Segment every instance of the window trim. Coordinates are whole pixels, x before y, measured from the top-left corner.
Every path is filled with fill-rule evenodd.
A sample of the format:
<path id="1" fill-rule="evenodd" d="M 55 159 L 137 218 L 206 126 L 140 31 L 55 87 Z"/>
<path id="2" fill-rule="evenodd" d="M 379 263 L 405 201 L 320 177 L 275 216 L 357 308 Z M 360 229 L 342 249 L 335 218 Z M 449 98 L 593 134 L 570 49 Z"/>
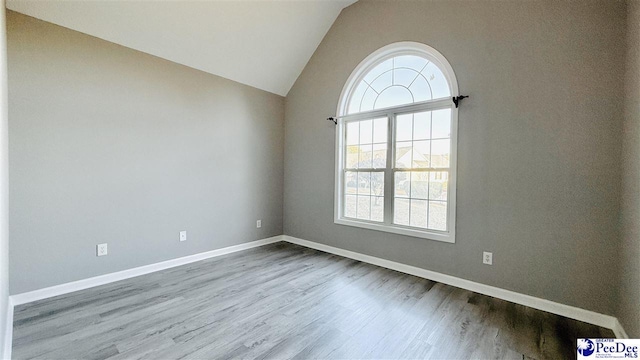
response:
<path id="1" fill-rule="evenodd" d="M 456 78 L 452 67 L 443 55 L 428 45 L 415 42 L 397 42 L 381 48 L 371 54 L 361 62 L 350 75 L 341 92 L 337 108 L 338 120 L 336 128 L 335 157 L 334 221 L 335 224 L 344 225 L 451 243 L 455 243 L 456 217 L 457 164 L 458 110 L 452 103 L 451 98 L 443 98 L 399 106 L 351 114 L 346 114 L 352 94 L 360 80 L 375 66 L 392 57 L 410 54 L 420 55 L 435 63 L 443 72 L 445 77 L 449 84 L 452 96 L 456 96 L 459 92 Z M 344 173 L 343 163 L 346 122 L 379 117 L 388 117 L 389 130 L 395 131 L 395 118 L 398 114 L 432 110 L 451 107 L 451 150 L 450 159 L 447 210 L 448 231 L 439 231 L 427 229 L 422 230 L 418 228 L 401 225 L 380 223 L 342 217 Z M 389 193 L 393 194 L 392 188 L 390 192 L 385 190 L 385 201 L 393 201 L 393 196 L 389 197 Z M 395 168 L 386 166 L 385 174 L 389 171 L 393 174 Z M 388 139 L 393 139 L 394 133 L 388 132 Z M 393 155 L 394 150 L 392 144 L 388 144 Z M 385 217 L 394 214 L 388 214 L 385 208 Z M 385 188 L 387 183 L 385 176 Z"/>

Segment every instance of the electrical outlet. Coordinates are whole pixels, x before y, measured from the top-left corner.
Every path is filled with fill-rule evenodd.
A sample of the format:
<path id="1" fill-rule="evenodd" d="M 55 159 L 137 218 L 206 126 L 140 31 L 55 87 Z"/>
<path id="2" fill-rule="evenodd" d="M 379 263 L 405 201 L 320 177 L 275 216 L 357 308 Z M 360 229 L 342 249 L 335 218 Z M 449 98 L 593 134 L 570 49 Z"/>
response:
<path id="1" fill-rule="evenodd" d="M 256 225 L 257 228 L 261 228 L 262 222 L 261 224 L 261 220 L 257 220 Z"/>
<path id="2" fill-rule="evenodd" d="M 179 236 L 179 241 L 181 241 L 182 242 L 187 240 L 187 231 L 180 231 Z"/>
<path id="3" fill-rule="evenodd" d="M 96 256 L 104 256 L 108 255 L 108 248 L 107 243 L 102 243 L 104 244 L 100 244 L 96 245 Z"/>
<path id="4" fill-rule="evenodd" d="M 492 256 L 493 256 L 492 252 L 483 252 L 483 264 L 492 265 Z"/>

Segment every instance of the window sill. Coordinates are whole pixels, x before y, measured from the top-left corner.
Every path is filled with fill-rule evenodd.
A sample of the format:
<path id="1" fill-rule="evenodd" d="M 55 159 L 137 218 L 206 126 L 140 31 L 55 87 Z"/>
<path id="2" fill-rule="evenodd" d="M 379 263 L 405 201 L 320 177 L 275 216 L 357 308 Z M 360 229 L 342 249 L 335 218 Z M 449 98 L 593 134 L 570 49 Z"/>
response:
<path id="1" fill-rule="evenodd" d="M 455 237 L 453 233 L 442 233 L 418 230 L 397 226 L 373 223 L 354 220 L 341 218 L 334 219 L 335 224 L 350 226 L 391 233 L 415 237 L 438 241 L 450 243 L 455 243 Z"/>

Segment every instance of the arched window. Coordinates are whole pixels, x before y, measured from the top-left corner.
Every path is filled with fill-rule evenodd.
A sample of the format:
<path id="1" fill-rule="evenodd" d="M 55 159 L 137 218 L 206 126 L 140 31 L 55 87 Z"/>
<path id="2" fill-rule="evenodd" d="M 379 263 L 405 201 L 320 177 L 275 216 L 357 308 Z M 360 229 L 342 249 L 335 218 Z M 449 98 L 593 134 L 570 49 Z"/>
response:
<path id="1" fill-rule="evenodd" d="M 412 42 L 400 42 L 383 47 L 362 61 L 350 76 L 341 95 L 338 108 L 339 121 L 337 135 L 335 219 L 336 223 L 450 242 L 455 242 L 455 181 L 457 126 L 457 110 L 451 98 L 458 95 L 457 84 L 453 70 L 445 58 L 433 48 L 423 44 Z"/>

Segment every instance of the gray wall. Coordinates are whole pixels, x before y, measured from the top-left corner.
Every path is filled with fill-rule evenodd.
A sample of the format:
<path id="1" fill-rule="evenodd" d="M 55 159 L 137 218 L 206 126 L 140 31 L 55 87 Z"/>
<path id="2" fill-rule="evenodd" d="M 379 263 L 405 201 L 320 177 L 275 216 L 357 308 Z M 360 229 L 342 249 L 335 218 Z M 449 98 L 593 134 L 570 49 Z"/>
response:
<path id="1" fill-rule="evenodd" d="M 9 232 L 8 223 L 9 218 L 8 209 L 8 144 L 7 81 L 6 27 L 5 10 L 5 0 L 0 0 L 0 357 L 6 357 L 7 354 L 3 354 L 5 347 L 6 336 L 5 332 L 6 328 L 6 321 L 9 293 L 9 264 L 8 249 L 9 245 L 8 230 Z"/>
<path id="2" fill-rule="evenodd" d="M 387 259 L 603 313 L 613 314 L 617 272 L 621 134 L 622 127 L 625 3 L 612 1 L 588 2 L 529 1 L 517 2 L 367 1 L 362 0 L 342 12 L 289 93 L 285 105 L 285 234 Z M 459 115 L 457 241 L 450 244 L 333 224 L 334 160 L 335 128 L 323 118 L 334 114 L 343 85 L 356 65 L 373 51 L 390 43 L 407 40 L 422 42 L 440 51 L 455 69 L 461 93 L 472 96 L 462 104 Z M 494 252 L 494 266 L 481 265 L 482 250 Z"/>
<path id="3" fill-rule="evenodd" d="M 627 24 L 628 24 L 627 43 L 628 44 L 626 70 L 626 95 L 623 144 L 622 204 L 621 229 L 622 227 L 620 262 L 620 280 L 619 297 L 616 315 L 631 338 L 640 338 L 640 226 L 639 222 L 640 214 L 640 68 L 640 1 L 629 1 Z"/>
<path id="4" fill-rule="evenodd" d="M 283 146 L 284 98 L 15 13 L 8 12 L 9 116 L 11 271 L 10 292 L 14 294 L 282 234 Z M 109 256 L 95 257 L 95 244 L 109 243 Z M 177 239 L 179 230 L 188 230 L 188 241 L 180 243 Z M 256 229 L 256 219 L 262 219 L 262 229 Z"/>

